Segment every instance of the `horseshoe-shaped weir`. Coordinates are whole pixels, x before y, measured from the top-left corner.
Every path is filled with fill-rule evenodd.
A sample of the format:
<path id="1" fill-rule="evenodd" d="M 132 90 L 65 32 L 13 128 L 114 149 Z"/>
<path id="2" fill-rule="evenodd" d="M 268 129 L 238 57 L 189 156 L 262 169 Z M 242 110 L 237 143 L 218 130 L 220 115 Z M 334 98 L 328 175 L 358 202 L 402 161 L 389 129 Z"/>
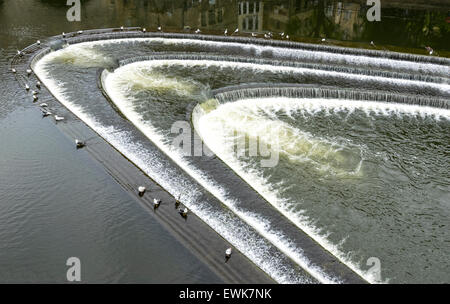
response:
<path id="1" fill-rule="evenodd" d="M 179 34 L 143 33 L 136 28 L 125 31 L 107 30 L 68 34 L 65 42 L 55 36 L 41 45 L 28 47 L 26 62 L 17 61 L 13 64 L 29 64 L 50 92 L 42 99 L 51 103 L 52 95 L 64 106 L 174 197 L 182 196 L 182 203 L 274 280 L 281 283 L 385 282 L 395 276 L 389 274 L 380 278 L 364 268 L 367 256 L 350 246 L 365 234 L 351 232 L 362 217 L 356 210 L 363 208 L 362 215 L 374 211 L 363 206 L 350 206 L 348 212 L 339 204 L 330 204 L 331 194 L 323 209 L 309 201 L 310 192 L 316 192 L 328 182 L 335 181 L 338 188 L 345 179 L 350 190 L 363 187 L 366 176 L 386 174 L 371 167 L 372 162 L 386 163 L 383 152 L 371 153 L 376 147 L 371 141 L 366 145 L 353 136 L 370 134 L 370 130 L 379 130 L 378 121 L 390 124 L 405 119 L 422 128 L 422 124 L 448 129 L 450 88 L 448 59 L 256 39 Z M 272 147 L 274 138 L 281 143 L 277 152 L 282 170 L 299 170 L 296 174 L 319 181 L 316 185 L 308 179 L 297 191 L 291 180 L 281 178 L 279 171 L 260 169 L 254 160 L 235 156 L 230 149 L 236 136 L 224 130 L 225 126 L 243 131 L 244 136 L 256 137 Z M 195 153 L 190 157 L 172 145 L 174 124 L 177 131 L 188 124 L 194 144 L 200 137 L 214 154 Z M 345 139 L 328 125 L 337 124 L 353 135 Z M 366 126 L 367 130 L 351 130 L 352 122 Z M 385 231 L 370 222 L 373 234 Z M 348 191 L 335 191 L 341 194 L 343 202 L 353 201 L 346 198 Z"/>

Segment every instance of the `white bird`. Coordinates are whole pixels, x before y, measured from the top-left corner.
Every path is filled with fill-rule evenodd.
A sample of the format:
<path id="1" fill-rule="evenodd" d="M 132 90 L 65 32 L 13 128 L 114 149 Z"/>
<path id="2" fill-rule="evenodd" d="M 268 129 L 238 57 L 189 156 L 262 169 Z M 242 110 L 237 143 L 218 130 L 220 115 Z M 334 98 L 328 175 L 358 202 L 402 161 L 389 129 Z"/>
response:
<path id="1" fill-rule="evenodd" d="M 289 35 L 286 35 L 286 39 L 289 39 Z"/>
<path id="2" fill-rule="evenodd" d="M 21 57 L 25 54 L 21 51 L 19 50 L 18 50 L 17 51 L 17 55 Z"/>
<path id="3" fill-rule="evenodd" d="M 142 31 L 145 32 L 146 32 L 146 28 L 143 28 Z"/>
<path id="4" fill-rule="evenodd" d="M 269 39 L 270 39 L 270 36 L 268 34 L 264 34 L 264 38 Z"/>
<path id="5" fill-rule="evenodd" d="M 25 88 L 27 91 L 31 89 L 30 88 L 28 84 L 25 84 Z"/>
<path id="6" fill-rule="evenodd" d="M 17 70 L 14 68 L 11 69 L 12 73 L 17 73 Z"/>
<path id="7" fill-rule="evenodd" d="M 120 29 L 122 32 L 124 30 L 124 26 L 121 26 Z"/>
<path id="8" fill-rule="evenodd" d="M 237 34 L 239 31 L 239 29 L 237 27 L 233 34 Z"/>
<path id="9" fill-rule="evenodd" d="M 140 196 L 143 196 L 146 191 L 146 188 L 144 186 L 140 186 L 139 188 L 138 186 L 138 192 Z"/>
<path id="10" fill-rule="evenodd" d="M 65 32 L 63 32 L 62 35 L 63 38 L 67 37 L 66 36 Z"/>
<path id="11" fill-rule="evenodd" d="M 37 42 L 37 45 L 39 45 L 41 44 L 40 40 L 37 40 L 36 44 Z"/>
<path id="12" fill-rule="evenodd" d="M 225 29 L 224 33 L 225 37 L 226 35 L 227 37 L 228 29 Z"/>
<path id="13" fill-rule="evenodd" d="M 282 37 L 284 37 L 285 33 L 283 32 L 279 35 Z"/>
<path id="14" fill-rule="evenodd" d="M 201 33 L 201 31 L 202 30 L 198 29 L 194 32 L 197 34 Z"/>
<path id="15" fill-rule="evenodd" d="M 80 30 L 77 32 L 79 35 L 83 34 L 83 32 L 84 31 Z"/>
<path id="16" fill-rule="evenodd" d="M 227 248 L 225 252 L 225 256 L 228 260 L 231 256 L 232 252 L 232 248 L 228 248 L 228 250 Z"/>
<path id="17" fill-rule="evenodd" d="M 79 149 L 85 147 L 86 144 L 84 144 L 86 143 L 77 139 L 75 140 L 76 148 Z"/>
<path id="18" fill-rule="evenodd" d="M 36 91 L 32 90 L 31 94 L 32 92 L 32 95 L 36 95 L 39 93 Z"/>
<path id="19" fill-rule="evenodd" d="M 372 41 L 369 43 L 373 46 L 375 46 L 374 42 Z"/>
<path id="20" fill-rule="evenodd" d="M 257 34 L 255 33 L 251 33 L 252 38 L 253 37 L 257 37 Z"/>
<path id="21" fill-rule="evenodd" d="M 186 208 L 182 209 L 184 208 L 181 208 L 177 211 L 184 217 L 186 217 L 188 213 L 188 209 Z"/>
<path id="22" fill-rule="evenodd" d="M 42 109 L 42 116 L 45 117 L 52 115 L 52 113 L 44 109 Z"/>
<path id="23" fill-rule="evenodd" d="M 158 208 L 161 203 L 161 200 L 159 199 L 154 198 L 153 202 L 154 208 Z"/>
<path id="24" fill-rule="evenodd" d="M 30 74 L 31 76 L 32 70 L 31 69 L 27 69 L 26 71 L 29 77 Z"/>
<path id="25" fill-rule="evenodd" d="M 33 100 L 35 103 L 38 99 L 38 96 L 37 95 L 33 95 Z"/>
<path id="26" fill-rule="evenodd" d="M 56 115 L 55 114 L 55 119 L 56 121 L 60 121 L 64 120 L 64 117 L 63 117 Z"/>
<path id="27" fill-rule="evenodd" d="M 41 83 L 39 81 L 36 83 L 36 86 L 39 90 L 41 87 Z"/>
<path id="28" fill-rule="evenodd" d="M 178 208 L 180 204 L 180 200 L 179 202 L 180 197 L 179 195 L 175 202 L 175 207 Z"/>
<path id="29" fill-rule="evenodd" d="M 162 27 L 160 25 L 157 29 L 158 31 L 162 31 Z"/>
<path id="30" fill-rule="evenodd" d="M 322 38 L 321 41 L 324 42 L 326 41 L 326 38 Z"/>
<path id="31" fill-rule="evenodd" d="M 46 103 L 42 103 L 41 102 L 40 107 L 45 108 L 49 107 L 48 106 L 48 104 Z"/>

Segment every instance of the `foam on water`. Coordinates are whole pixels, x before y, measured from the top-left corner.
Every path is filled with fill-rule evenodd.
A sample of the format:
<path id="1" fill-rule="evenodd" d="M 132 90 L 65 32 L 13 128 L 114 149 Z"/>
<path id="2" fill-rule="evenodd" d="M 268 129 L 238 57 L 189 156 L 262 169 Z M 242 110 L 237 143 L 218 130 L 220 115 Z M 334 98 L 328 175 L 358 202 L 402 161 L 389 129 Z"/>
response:
<path id="1" fill-rule="evenodd" d="M 117 79 L 118 85 L 122 88 L 127 88 L 127 90 L 134 92 L 141 90 L 150 90 L 162 94 L 166 93 L 170 91 L 175 93 L 180 96 L 188 96 L 192 94 L 195 89 L 195 85 L 191 82 L 181 79 L 172 77 L 168 77 L 162 74 L 140 66 L 135 69 L 124 70 Z"/>
<path id="2" fill-rule="evenodd" d="M 297 162 L 309 162 L 320 171 L 329 172 L 333 174 L 358 174 L 362 160 L 360 147 L 347 142 L 339 142 L 335 139 L 318 138 L 309 133 L 298 129 L 284 122 L 277 119 L 275 113 L 280 110 L 280 103 L 273 99 L 265 100 L 247 100 L 223 104 L 216 109 L 201 118 L 200 128 L 208 128 L 210 133 L 216 133 L 214 147 L 220 147 L 227 150 L 227 154 L 232 153 L 238 142 L 244 142 L 251 139 L 255 142 L 262 143 L 270 147 L 271 153 L 287 156 L 290 161 Z M 241 155 L 244 151 L 237 151 Z"/>
<path id="3" fill-rule="evenodd" d="M 52 52 L 47 55 L 49 60 L 51 60 L 56 63 L 61 63 L 68 64 L 83 68 L 98 67 L 112 66 L 114 64 L 114 60 L 107 55 L 102 53 L 95 49 L 96 45 L 88 43 L 86 44 L 77 44 L 65 47 L 57 51 Z"/>

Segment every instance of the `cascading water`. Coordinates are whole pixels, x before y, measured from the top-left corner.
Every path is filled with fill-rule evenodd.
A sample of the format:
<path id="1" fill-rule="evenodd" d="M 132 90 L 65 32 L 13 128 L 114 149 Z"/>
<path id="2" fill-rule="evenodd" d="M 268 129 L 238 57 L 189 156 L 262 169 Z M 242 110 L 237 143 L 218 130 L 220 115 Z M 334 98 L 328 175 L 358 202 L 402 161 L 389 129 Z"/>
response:
<path id="1" fill-rule="evenodd" d="M 34 70 L 60 101 L 98 133 L 175 196 L 182 192 L 189 208 L 279 282 L 338 282 L 344 280 L 335 273 L 328 271 L 300 245 L 298 231 L 304 231 L 323 247 L 368 281 L 414 282 L 425 273 L 432 282 L 446 281 L 445 267 L 447 250 L 445 220 L 448 216 L 445 206 L 448 201 L 448 157 L 444 144 L 449 142 L 449 88 L 448 67 L 439 60 L 381 54 L 372 52 L 339 54 L 327 47 L 317 50 L 292 44 L 242 44 L 242 39 L 206 38 L 196 40 L 187 35 L 180 35 L 126 39 L 114 39 L 142 35 L 121 33 L 93 36 L 91 42 L 72 45 L 35 60 Z M 170 131 L 174 123 L 185 120 L 191 105 L 198 105 L 191 114 L 195 129 L 208 146 L 232 171 L 227 169 L 218 159 L 186 157 L 170 143 L 177 136 Z M 246 145 L 242 151 L 235 151 L 236 129 L 273 147 L 277 144 L 278 164 L 274 167 L 260 167 L 261 157 L 249 157 Z M 420 273 L 411 266 L 416 257 L 427 253 L 430 246 L 419 232 L 424 225 L 432 225 L 434 251 L 430 260 L 422 260 Z M 123 119 L 95 87 L 98 68 L 115 68 L 118 62 L 121 67 L 102 75 L 103 89 L 115 106 L 129 121 Z M 383 267 L 382 278 L 376 278 L 366 271 L 365 262 L 371 256 L 380 258 Z M 216 198 L 207 201 L 201 194 L 204 190 Z M 406 251 L 415 252 L 402 260 L 396 258 Z M 240 185 L 236 173 L 249 185 Z M 256 198 L 253 205 L 247 201 L 248 197 Z M 214 200 L 225 205 L 223 210 Z M 168 54 L 148 54 L 162 51 Z M 249 58 L 257 54 L 261 59 Z"/>

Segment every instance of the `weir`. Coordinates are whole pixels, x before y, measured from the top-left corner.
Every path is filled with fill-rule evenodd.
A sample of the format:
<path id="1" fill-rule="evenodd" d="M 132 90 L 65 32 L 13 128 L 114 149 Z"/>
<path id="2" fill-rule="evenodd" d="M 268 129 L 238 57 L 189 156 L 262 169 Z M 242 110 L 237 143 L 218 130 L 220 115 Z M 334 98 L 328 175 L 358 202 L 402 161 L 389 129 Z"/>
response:
<path id="1" fill-rule="evenodd" d="M 294 61 L 262 59 L 236 56 L 231 57 L 229 56 L 209 54 L 195 53 L 160 53 L 147 56 L 128 58 L 119 61 L 119 65 L 122 66 L 137 62 L 157 60 L 196 60 L 223 61 L 249 63 L 300 68 L 329 71 L 352 74 L 390 78 L 401 79 L 442 84 L 450 84 L 450 79 L 443 77 L 438 77 L 419 74 L 402 73 L 387 71 L 346 67 L 337 65 L 333 65 L 312 63 L 307 63 Z"/>
<path id="2" fill-rule="evenodd" d="M 138 28 L 121 31 L 117 29 L 85 31 L 82 35 L 73 33 L 67 35 L 66 39 L 71 44 L 92 41 L 116 39 L 141 38 L 153 38 L 184 39 L 206 41 L 215 41 L 231 43 L 239 43 L 246 47 L 250 44 L 255 45 L 324 52 L 389 59 L 427 64 L 441 65 L 436 71 L 424 74 L 367 69 L 338 66 L 323 62 L 319 64 L 304 62 L 295 62 L 283 60 L 265 59 L 256 59 L 245 57 L 236 57 L 216 55 L 167 53 L 133 58 L 125 58 L 120 61 L 120 65 L 126 65 L 135 62 L 157 60 L 203 60 L 237 62 L 309 69 L 388 78 L 418 81 L 427 84 L 449 84 L 447 71 L 450 62 L 447 58 L 442 58 L 366 50 L 359 50 L 319 45 L 312 45 L 282 41 L 271 41 L 241 37 L 223 37 L 202 35 L 158 33 L 141 33 Z M 293 84 L 247 84 L 243 85 L 217 89 L 212 92 L 213 96 L 222 103 L 249 98 L 280 97 L 303 98 L 327 98 L 401 103 L 449 109 L 449 99 L 439 98 L 438 92 L 435 97 L 391 93 L 374 90 L 364 90 Z M 216 159 L 202 158 L 196 161 L 196 165 L 212 175 L 216 172 L 224 172 L 229 179 L 228 184 L 238 186 L 242 193 L 234 195 L 241 200 L 230 210 L 234 210 L 253 212 L 263 210 L 263 213 L 270 214 L 273 222 L 282 227 L 288 227 L 293 225 L 273 208 L 224 164 Z M 301 248 L 301 254 L 310 262 L 310 266 L 327 270 L 325 275 L 343 282 L 364 282 L 361 277 L 345 265 L 329 252 L 323 248 L 304 232 L 284 234 L 288 243 L 292 242 Z M 47 46 L 30 50 L 35 55 L 31 64 L 34 70 L 36 63 L 52 51 Z M 204 198 L 211 202 L 218 214 L 222 213 L 221 199 L 212 192 L 205 191 Z M 282 252 L 286 254 L 286 247 L 280 249 L 278 244 L 269 238 L 274 236 L 266 235 L 264 241 L 271 250 L 278 255 Z M 218 231 L 220 227 L 213 223 L 214 219 L 206 219 L 202 210 L 198 209 L 199 216 L 220 233 L 229 237 L 229 232 Z M 243 226 L 250 227 L 252 237 L 258 238 L 258 230 L 234 216 Z M 156 148 L 159 157 L 163 158 L 172 166 L 177 166 L 177 162 L 172 160 Z M 101 135 L 106 136 L 97 130 L 97 126 L 92 123 L 88 125 Z M 250 207 L 241 203 L 247 201 L 255 202 Z M 196 181 L 190 176 L 188 179 L 200 187 Z M 118 150 L 126 155 L 125 151 L 120 146 Z M 84 120 L 80 113 L 73 112 Z M 214 177 L 220 180 L 224 175 Z M 216 169 L 208 172 L 208 168 Z M 259 267 L 265 261 L 260 261 Z M 306 271 L 312 271 L 306 267 Z M 39 53 L 34 53 L 40 49 Z"/>
<path id="3" fill-rule="evenodd" d="M 333 87 L 315 87 L 310 85 L 284 84 L 248 84 L 239 86 L 233 86 L 217 89 L 212 92 L 214 96 L 220 103 L 233 102 L 238 100 L 247 99 L 275 97 L 302 98 L 313 98 L 340 99 L 360 101 L 372 101 L 416 105 L 446 109 L 450 109 L 450 100 L 446 99 L 425 97 L 408 94 L 400 94 L 388 93 L 380 91 L 371 91 L 342 89 Z"/>

